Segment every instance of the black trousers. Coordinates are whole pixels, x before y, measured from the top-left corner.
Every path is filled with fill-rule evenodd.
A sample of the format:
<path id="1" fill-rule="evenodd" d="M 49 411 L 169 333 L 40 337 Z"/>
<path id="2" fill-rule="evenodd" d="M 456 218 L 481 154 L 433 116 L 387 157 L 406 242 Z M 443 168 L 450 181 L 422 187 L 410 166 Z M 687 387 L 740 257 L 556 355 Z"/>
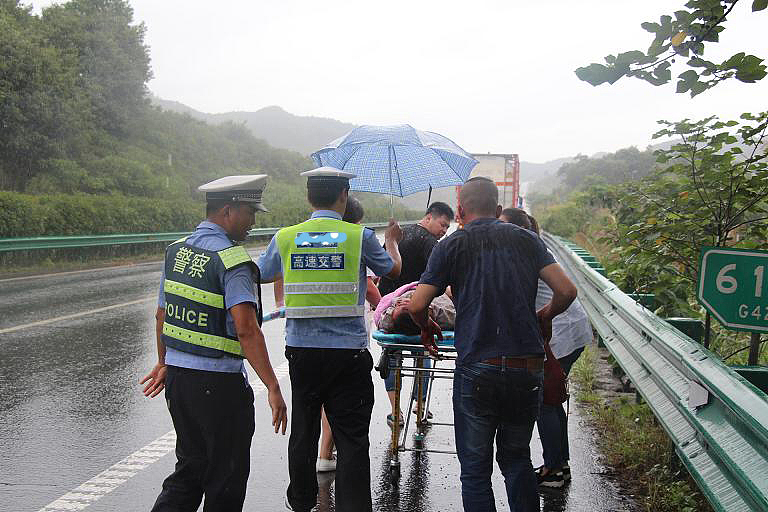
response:
<path id="1" fill-rule="evenodd" d="M 292 412 L 288 456 L 290 481 L 287 496 L 292 508 L 298 512 L 306 512 L 316 505 L 318 489 L 317 477 L 315 468 L 320 430 L 321 406 L 325 408 L 337 450 L 337 465 L 335 483 L 336 512 L 366 512 L 372 510 L 370 479 L 369 441 L 368 436 L 374 398 L 371 374 L 373 360 L 367 349 L 323 349 L 286 347 L 286 354 L 289 364 L 292 393 Z"/>
<path id="2" fill-rule="evenodd" d="M 163 483 L 163 488 L 154 505 L 152 512 L 195 512 L 205 494 L 204 512 L 242 511 L 249 471 L 251 441 L 254 431 L 254 397 L 242 374 L 204 371 L 168 366 L 165 395 L 177 437 L 175 470 Z"/>

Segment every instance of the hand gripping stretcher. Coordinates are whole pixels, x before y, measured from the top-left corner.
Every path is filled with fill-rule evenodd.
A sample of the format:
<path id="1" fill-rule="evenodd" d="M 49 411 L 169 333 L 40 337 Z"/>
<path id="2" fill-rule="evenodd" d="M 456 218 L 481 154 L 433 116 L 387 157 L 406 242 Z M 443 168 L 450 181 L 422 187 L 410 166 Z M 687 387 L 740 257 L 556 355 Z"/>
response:
<path id="1" fill-rule="evenodd" d="M 431 358 L 422 344 L 418 335 L 407 335 L 387 333 L 376 330 L 372 335 L 382 350 L 376 369 L 382 378 L 386 378 L 390 372 L 394 372 L 395 388 L 395 396 L 394 411 L 400 411 L 400 394 L 404 377 L 412 377 L 413 381 L 409 404 L 404 415 L 404 424 L 401 431 L 399 418 L 393 416 L 389 470 L 392 480 L 399 480 L 400 472 L 399 453 L 407 451 L 455 454 L 455 451 L 428 449 L 424 447 L 424 439 L 428 425 L 437 425 L 452 426 L 452 423 L 429 421 L 427 417 L 429 408 L 434 378 L 451 379 L 454 372 L 454 367 L 438 368 L 438 361 L 433 360 L 434 364 L 432 368 L 425 368 L 424 360 Z M 455 361 L 454 335 L 453 331 L 443 331 L 443 340 L 437 342 L 439 353 L 441 357 L 440 361 Z M 412 446 L 407 446 L 407 436 L 410 425 L 411 413 L 415 401 L 416 422 Z M 410 360 L 410 366 L 406 366 L 406 360 Z M 426 383 L 427 388 L 425 393 L 423 387 Z"/>

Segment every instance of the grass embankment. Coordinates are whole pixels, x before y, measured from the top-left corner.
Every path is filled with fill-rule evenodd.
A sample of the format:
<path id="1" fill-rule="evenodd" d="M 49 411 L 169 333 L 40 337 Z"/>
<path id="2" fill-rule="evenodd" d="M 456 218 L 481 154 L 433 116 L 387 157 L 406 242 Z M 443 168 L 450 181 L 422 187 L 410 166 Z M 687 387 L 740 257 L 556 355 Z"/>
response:
<path id="1" fill-rule="evenodd" d="M 571 379 L 575 383 L 577 400 L 586 405 L 598 437 L 597 441 L 605 463 L 614 470 L 621 484 L 629 487 L 644 509 L 649 512 L 695 512 L 712 510 L 679 460 L 672 444 L 646 404 L 636 404 L 633 395 L 624 393 L 617 396 L 611 393 L 602 393 L 596 384 L 599 365 L 610 364 L 599 360 L 600 352 L 596 346 L 588 346 L 571 371 Z"/>

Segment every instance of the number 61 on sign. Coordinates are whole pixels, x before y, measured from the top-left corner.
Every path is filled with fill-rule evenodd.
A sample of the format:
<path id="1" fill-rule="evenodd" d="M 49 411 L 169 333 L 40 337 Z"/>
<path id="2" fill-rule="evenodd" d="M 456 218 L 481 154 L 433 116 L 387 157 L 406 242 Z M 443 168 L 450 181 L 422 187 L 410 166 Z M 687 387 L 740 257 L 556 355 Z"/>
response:
<path id="1" fill-rule="evenodd" d="M 758 332 L 768 332 L 768 286 L 766 282 L 768 262 L 768 251 L 764 251 L 715 247 L 703 247 L 701 251 L 697 297 L 699 301 L 723 326 L 735 330 Z"/>

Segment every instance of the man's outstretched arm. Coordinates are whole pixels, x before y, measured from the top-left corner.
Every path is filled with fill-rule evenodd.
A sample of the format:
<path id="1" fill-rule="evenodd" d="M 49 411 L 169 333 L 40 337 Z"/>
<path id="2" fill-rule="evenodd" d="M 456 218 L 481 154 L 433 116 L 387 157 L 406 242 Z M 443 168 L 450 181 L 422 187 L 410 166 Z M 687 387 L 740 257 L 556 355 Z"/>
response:
<path id="1" fill-rule="evenodd" d="M 442 341 L 442 332 L 439 326 L 429 316 L 429 306 L 434 298 L 439 294 L 439 289 L 435 286 L 427 284 L 419 284 L 412 295 L 409 307 L 410 314 L 414 321 L 419 327 L 421 331 L 421 342 L 431 355 L 438 357 L 438 349 L 434 339 L 435 335 Z"/>

